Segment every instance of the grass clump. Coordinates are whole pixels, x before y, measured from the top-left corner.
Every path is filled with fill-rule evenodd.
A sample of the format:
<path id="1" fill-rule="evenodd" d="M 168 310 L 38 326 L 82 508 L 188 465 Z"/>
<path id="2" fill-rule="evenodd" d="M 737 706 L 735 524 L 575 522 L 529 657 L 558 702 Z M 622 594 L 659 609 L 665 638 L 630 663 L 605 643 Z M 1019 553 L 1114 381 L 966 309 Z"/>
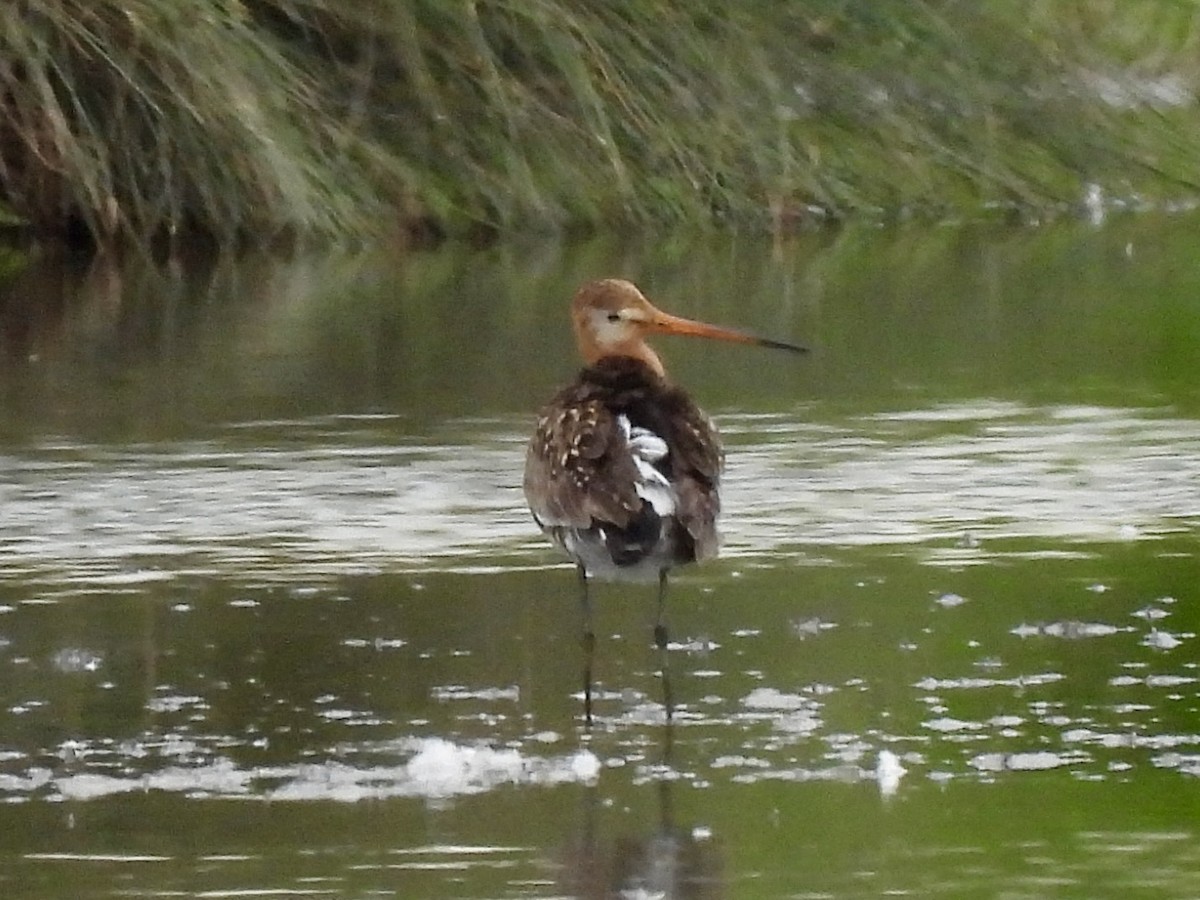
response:
<path id="1" fill-rule="evenodd" d="M 373 122 L 374 134 L 415 174 L 419 201 L 442 222 L 461 216 L 502 228 L 532 221 L 555 228 L 575 222 L 724 222 L 761 227 L 857 215 L 941 215 L 988 206 L 1042 213 L 1080 203 L 1090 182 L 1129 199 L 1141 191 L 1171 196 L 1196 187 L 1200 126 L 1189 89 L 1199 20 L 1189 6 L 1165 0 L 1139 4 L 1013 0 L 984 6 L 944 0 L 883 4 L 869 0 L 821 0 L 768 4 L 732 4 L 710 0 L 555 0 L 480 0 L 455 4 L 416 1 L 373 5 L 367 58 L 368 107 L 392 113 Z M 1154 90 L 1172 79 L 1182 88 L 1173 97 Z"/>
<path id="2" fill-rule="evenodd" d="M 224 241 L 282 233 L 364 234 L 401 223 L 423 223 L 437 231 L 551 229 L 644 222 L 779 227 L 856 215 L 939 217 L 990 206 L 1039 214 L 1078 206 L 1085 194 L 1134 202 L 1192 192 L 1200 169 L 1200 126 L 1191 89 L 1200 12 L 1176 2 L 1013 0 L 983 6 L 943 0 L 890 4 L 859 0 L 740 4 L 703 0 L 367 0 L 43 0 L 0 7 L 0 103 L 0 200 L 45 231 L 73 222 L 99 240 L 201 231 Z"/>
<path id="3" fill-rule="evenodd" d="M 40 231 L 82 230 L 101 243 L 126 236 L 142 242 L 155 235 L 200 230 L 224 242 L 246 235 L 272 235 L 283 229 L 337 232 L 361 228 L 370 209 L 372 187 L 363 156 L 365 148 L 331 110 L 324 86 L 274 39 L 239 0 L 40 0 L 0 5 L 0 189 L 6 202 Z"/>

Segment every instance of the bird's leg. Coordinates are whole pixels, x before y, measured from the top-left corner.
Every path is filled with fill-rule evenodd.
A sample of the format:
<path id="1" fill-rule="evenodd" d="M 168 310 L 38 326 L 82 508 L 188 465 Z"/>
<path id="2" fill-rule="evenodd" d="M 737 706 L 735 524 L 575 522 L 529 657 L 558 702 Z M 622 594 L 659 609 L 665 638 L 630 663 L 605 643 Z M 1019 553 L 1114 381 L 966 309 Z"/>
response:
<path id="1" fill-rule="evenodd" d="M 668 632 L 664 620 L 665 602 L 667 590 L 667 570 L 663 569 L 659 574 L 659 584 L 656 623 L 654 629 L 654 638 L 656 646 L 661 650 L 666 650 L 668 643 Z"/>
<path id="2" fill-rule="evenodd" d="M 667 628 L 664 622 L 664 612 L 667 587 L 667 572 L 664 568 L 659 575 L 658 608 L 654 633 L 655 643 L 659 650 L 665 714 L 668 723 L 672 720 L 674 707 L 669 667 L 668 647 L 669 641 Z"/>
<path id="3" fill-rule="evenodd" d="M 581 609 L 583 630 L 582 635 L 584 644 L 594 643 L 594 634 L 592 626 L 591 606 L 589 592 L 588 576 L 585 568 L 580 564 L 576 568 L 580 592 Z"/>
<path id="4" fill-rule="evenodd" d="M 584 657 L 584 669 L 583 673 L 584 687 L 584 708 L 586 725 L 590 727 L 592 723 L 592 666 L 595 642 L 595 636 L 592 626 L 591 609 L 588 580 L 586 570 L 582 565 L 577 565 L 577 571 L 580 588 L 582 623 L 583 627 L 581 641 Z"/>

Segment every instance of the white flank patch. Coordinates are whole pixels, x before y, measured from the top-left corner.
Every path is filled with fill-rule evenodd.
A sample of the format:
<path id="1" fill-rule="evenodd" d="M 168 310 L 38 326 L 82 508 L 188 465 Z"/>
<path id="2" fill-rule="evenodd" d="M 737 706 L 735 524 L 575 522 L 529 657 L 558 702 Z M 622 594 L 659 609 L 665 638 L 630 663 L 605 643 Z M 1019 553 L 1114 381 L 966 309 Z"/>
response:
<path id="1" fill-rule="evenodd" d="M 654 465 L 668 455 L 668 446 L 662 438 L 645 428 L 632 426 L 626 416 L 620 415 L 618 421 L 639 474 L 639 480 L 634 486 L 639 497 L 648 502 L 660 517 L 666 517 L 674 514 L 676 509 L 675 492 L 669 481 Z"/>

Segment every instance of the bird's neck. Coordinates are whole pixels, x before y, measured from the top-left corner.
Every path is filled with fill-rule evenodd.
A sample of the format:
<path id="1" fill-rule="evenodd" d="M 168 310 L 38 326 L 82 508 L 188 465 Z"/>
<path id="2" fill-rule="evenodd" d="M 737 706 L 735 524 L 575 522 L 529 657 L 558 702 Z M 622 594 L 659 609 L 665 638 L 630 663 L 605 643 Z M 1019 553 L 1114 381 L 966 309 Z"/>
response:
<path id="1" fill-rule="evenodd" d="M 650 346 L 643 341 L 638 341 L 619 345 L 602 351 L 598 347 L 582 348 L 584 361 L 588 366 L 592 366 L 604 359 L 612 357 L 628 357 L 639 360 L 652 370 L 660 378 L 665 378 L 665 369 L 659 357 Z"/>

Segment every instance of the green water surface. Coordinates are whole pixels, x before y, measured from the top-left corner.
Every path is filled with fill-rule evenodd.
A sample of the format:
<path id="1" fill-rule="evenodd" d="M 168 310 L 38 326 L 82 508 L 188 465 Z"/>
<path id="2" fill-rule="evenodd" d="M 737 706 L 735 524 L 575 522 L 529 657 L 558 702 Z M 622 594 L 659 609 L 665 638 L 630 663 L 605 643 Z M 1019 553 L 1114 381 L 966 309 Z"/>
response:
<path id="1" fill-rule="evenodd" d="M 0 890 L 7 897 L 1195 897 L 1200 890 L 1199 532 L 1200 526 L 1200 220 L 1146 215 L 1091 225 L 848 230 L 785 241 L 693 237 L 226 260 L 193 265 L 44 261 L 12 279 L 0 294 Z M 581 722 L 579 620 L 573 575 L 533 527 L 520 494 L 522 455 L 535 410 L 576 368 L 565 305 L 580 281 L 610 275 L 634 278 L 664 309 L 810 344 L 809 358 L 666 338 L 659 345 L 671 371 L 717 419 L 727 443 L 723 556 L 672 579 L 668 666 L 678 710 L 669 724 L 663 714 L 660 660 L 652 645 L 653 587 L 597 587 L 596 724 Z"/>

